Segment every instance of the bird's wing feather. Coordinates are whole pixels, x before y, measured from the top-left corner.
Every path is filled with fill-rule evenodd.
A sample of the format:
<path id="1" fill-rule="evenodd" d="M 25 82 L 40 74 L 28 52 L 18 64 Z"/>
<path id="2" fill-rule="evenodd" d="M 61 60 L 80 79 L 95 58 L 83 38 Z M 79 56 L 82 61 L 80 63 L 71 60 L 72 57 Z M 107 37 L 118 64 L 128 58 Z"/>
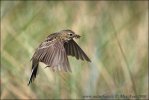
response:
<path id="1" fill-rule="evenodd" d="M 32 57 L 31 60 L 34 58 L 35 59 L 39 60 L 43 58 L 46 53 L 46 48 L 53 42 L 51 41 L 55 39 L 53 38 L 55 38 L 57 33 L 53 33 L 49 35 L 45 40 L 45 41 L 42 42 L 35 51 L 35 52 Z M 45 49 L 44 50 L 44 48 L 45 48 Z"/>
<path id="2" fill-rule="evenodd" d="M 36 59 L 41 62 L 42 62 L 51 67 L 54 69 L 57 68 L 55 69 L 60 69 L 60 70 L 62 69 L 66 71 L 71 71 L 71 69 L 69 63 L 68 58 L 66 54 L 66 52 L 64 46 L 62 41 L 61 43 L 61 41 L 54 38 L 55 39 L 49 40 L 51 41 L 46 41 L 42 42 L 38 48 L 36 50 L 32 58 L 32 59 Z"/>
<path id="3" fill-rule="evenodd" d="M 88 57 L 84 52 L 74 40 L 73 39 L 69 41 L 64 43 L 64 47 L 66 51 L 66 54 L 69 55 L 74 56 L 78 59 L 86 60 L 87 61 L 91 62 L 91 61 Z"/>

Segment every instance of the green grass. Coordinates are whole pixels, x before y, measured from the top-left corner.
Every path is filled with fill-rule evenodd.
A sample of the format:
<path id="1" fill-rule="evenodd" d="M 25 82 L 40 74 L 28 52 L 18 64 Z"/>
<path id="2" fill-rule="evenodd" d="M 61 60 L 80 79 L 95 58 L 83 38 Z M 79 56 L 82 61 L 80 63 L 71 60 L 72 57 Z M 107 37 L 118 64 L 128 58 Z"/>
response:
<path id="1" fill-rule="evenodd" d="M 112 1 L 66 1 L 1 1 L 1 81 L 1 99 L 80 99 L 85 97 L 83 96 L 97 96 L 110 95 L 114 96 L 118 94 L 117 98 L 122 99 L 121 94 L 126 96 L 133 95 L 133 96 L 142 95 L 146 97 L 140 97 L 139 99 L 148 99 L 148 1 L 118 1 L 120 2 Z M 70 64 L 72 69 L 72 73 L 58 72 L 52 72 L 49 67 L 44 69 L 45 65 L 41 63 L 37 77 L 34 82 L 34 83 L 27 87 L 27 85 L 31 70 L 31 64 L 30 60 L 35 50 L 41 41 L 43 41 L 47 36 L 53 32 L 59 31 L 65 29 L 71 29 L 82 36 L 77 42 L 86 53 L 92 61 L 91 63 L 80 61 L 82 60 L 77 60 L 73 57 L 69 57 Z"/>

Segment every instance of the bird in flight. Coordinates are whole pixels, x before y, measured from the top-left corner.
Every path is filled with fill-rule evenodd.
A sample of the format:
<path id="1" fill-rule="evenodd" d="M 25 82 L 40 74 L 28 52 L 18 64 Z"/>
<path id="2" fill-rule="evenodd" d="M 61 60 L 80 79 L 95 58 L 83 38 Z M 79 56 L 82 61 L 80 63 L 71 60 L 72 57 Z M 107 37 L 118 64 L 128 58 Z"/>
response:
<path id="1" fill-rule="evenodd" d="M 28 85 L 35 79 L 37 74 L 39 62 L 41 62 L 47 65 L 47 67 L 51 67 L 53 71 L 59 70 L 63 70 L 67 72 L 67 71 L 71 72 L 70 64 L 69 63 L 67 55 L 68 56 L 73 56 L 77 58 L 75 59 L 87 60 L 85 61 L 91 62 L 91 60 L 89 58 L 79 46 L 73 39 L 74 38 L 80 38 L 80 36 L 76 34 L 71 30 L 61 30 L 63 31 L 56 32 L 49 35 L 39 46 L 36 50 L 31 59 L 32 63 L 32 67 L 31 74 L 28 84 Z"/>

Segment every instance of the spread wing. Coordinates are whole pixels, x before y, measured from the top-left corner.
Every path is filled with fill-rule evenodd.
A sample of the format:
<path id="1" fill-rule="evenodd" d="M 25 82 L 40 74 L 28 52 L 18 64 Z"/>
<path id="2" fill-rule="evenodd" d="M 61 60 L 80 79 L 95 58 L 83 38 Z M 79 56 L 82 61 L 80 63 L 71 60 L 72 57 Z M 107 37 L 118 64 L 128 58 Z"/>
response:
<path id="1" fill-rule="evenodd" d="M 61 42 L 61 41 L 54 38 L 52 40 L 49 36 L 50 40 L 48 42 L 48 39 L 46 40 L 42 43 L 40 45 L 36 50 L 32 58 L 32 59 L 36 59 L 41 62 L 42 62 L 51 67 L 55 70 L 55 69 L 58 70 L 58 69 L 60 70 L 62 69 L 66 71 L 71 71 L 71 69 L 69 63 L 68 58 L 66 54 L 64 46 L 63 47 L 63 42 Z"/>
<path id="2" fill-rule="evenodd" d="M 84 52 L 74 40 L 73 39 L 69 41 L 64 43 L 64 47 L 66 51 L 66 54 L 69 55 L 74 56 L 78 59 L 86 60 L 87 61 L 91 62 L 91 61 L 88 57 Z"/>

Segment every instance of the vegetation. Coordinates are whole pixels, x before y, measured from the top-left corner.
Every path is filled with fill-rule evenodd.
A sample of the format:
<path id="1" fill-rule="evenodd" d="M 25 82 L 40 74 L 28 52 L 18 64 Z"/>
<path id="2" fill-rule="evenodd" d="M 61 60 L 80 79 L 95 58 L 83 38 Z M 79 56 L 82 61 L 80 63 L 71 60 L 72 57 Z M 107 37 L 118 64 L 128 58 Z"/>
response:
<path id="1" fill-rule="evenodd" d="M 93 98 L 115 98 L 111 96 L 117 96 L 116 99 L 127 98 L 124 96 L 138 96 L 138 99 L 148 99 L 148 27 L 148 1 L 83 1 L 1 1 L 1 81 L 1 99 L 70 99 Z M 39 71 L 36 80 L 29 87 L 27 85 L 31 71 L 31 64 L 30 60 L 35 50 L 38 46 L 40 42 L 44 40 L 47 36 L 53 32 L 59 31 L 64 29 L 71 29 L 82 36 L 77 42 L 84 51 L 85 51 L 92 61 L 91 63 L 80 61 L 82 60 L 77 60 L 73 57 L 69 57 L 70 64 L 72 69 L 72 73 L 60 72 L 52 72 L 49 68 L 45 68 L 44 64 L 40 63 Z M 130 97 L 131 99 L 136 97 Z"/>

